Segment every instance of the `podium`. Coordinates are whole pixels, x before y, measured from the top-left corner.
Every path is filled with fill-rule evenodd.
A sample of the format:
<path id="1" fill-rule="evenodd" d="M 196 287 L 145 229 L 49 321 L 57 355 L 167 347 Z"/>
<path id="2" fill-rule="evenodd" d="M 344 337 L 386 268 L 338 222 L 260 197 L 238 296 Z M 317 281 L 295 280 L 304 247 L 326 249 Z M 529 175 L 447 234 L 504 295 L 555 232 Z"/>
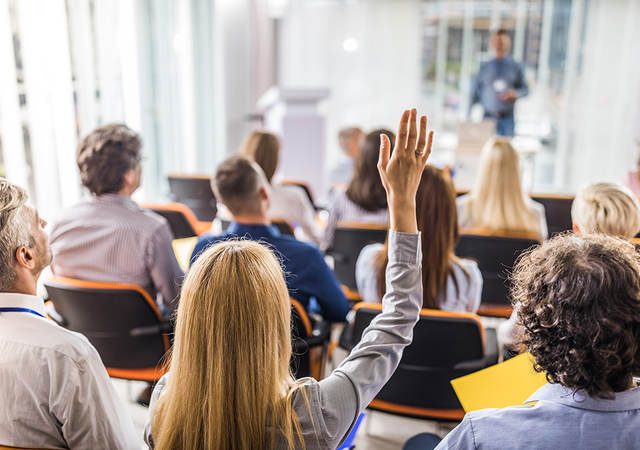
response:
<path id="1" fill-rule="evenodd" d="M 324 116 L 318 108 L 321 101 L 328 97 L 330 91 L 325 88 L 290 88 L 272 87 L 257 101 L 257 109 L 263 115 L 265 129 L 279 136 L 281 140 L 281 151 L 279 167 L 276 176 L 280 179 L 303 181 L 310 186 L 316 199 L 324 194 L 324 175 L 326 136 L 326 121 Z"/>

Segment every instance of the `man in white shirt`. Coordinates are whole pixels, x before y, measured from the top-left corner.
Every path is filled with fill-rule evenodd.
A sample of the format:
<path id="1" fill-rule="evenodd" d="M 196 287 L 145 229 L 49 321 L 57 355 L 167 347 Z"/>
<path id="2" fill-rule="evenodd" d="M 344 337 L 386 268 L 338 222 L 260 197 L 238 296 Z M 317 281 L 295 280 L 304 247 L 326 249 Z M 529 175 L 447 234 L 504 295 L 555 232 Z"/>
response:
<path id="1" fill-rule="evenodd" d="M 110 449 L 139 449 L 140 445 L 130 417 L 118 397 L 96 350 L 82 335 L 66 330 L 46 318 L 43 300 L 36 296 L 36 286 L 40 273 L 51 261 L 52 255 L 44 228 L 46 224 L 34 208 L 26 204 L 28 196 L 22 188 L 0 178 L 0 439 L 0 445 L 33 448 Z"/>

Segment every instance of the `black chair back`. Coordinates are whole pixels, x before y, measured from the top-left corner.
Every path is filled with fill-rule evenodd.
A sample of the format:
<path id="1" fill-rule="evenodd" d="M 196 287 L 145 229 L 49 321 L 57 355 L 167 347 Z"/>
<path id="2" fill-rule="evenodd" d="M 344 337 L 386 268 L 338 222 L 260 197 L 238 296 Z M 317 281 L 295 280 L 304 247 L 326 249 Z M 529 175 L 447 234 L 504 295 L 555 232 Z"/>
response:
<path id="1" fill-rule="evenodd" d="M 109 368 L 131 369 L 145 367 L 155 367 L 160 364 L 168 348 L 169 342 L 166 333 L 167 329 L 157 308 L 147 293 L 137 286 L 89 282 L 56 277 L 44 283 L 56 311 L 62 318 L 62 325 L 68 329 L 85 335 L 99 353 L 105 366 Z"/>
<path id="2" fill-rule="evenodd" d="M 327 351 L 330 332 L 330 326 L 327 322 L 313 323 L 303 306 L 296 300 L 291 298 L 292 314 L 292 356 L 290 364 L 293 373 L 296 378 L 302 378 L 311 376 L 319 380 L 322 373 L 322 367 Z"/>
<path id="3" fill-rule="evenodd" d="M 453 389 L 450 384 L 450 380 L 467 374 L 496 363 L 498 354 L 495 333 L 488 341 L 478 316 L 467 313 L 453 313 L 435 310 L 423 309 L 418 322 L 414 328 L 413 341 L 404 351 L 398 367 L 391 378 L 376 397 L 376 400 L 396 405 L 395 412 L 403 413 L 397 406 L 409 407 L 409 412 L 405 415 L 425 416 L 410 408 L 423 408 L 429 410 L 459 410 L 461 406 Z M 381 311 L 381 304 L 357 304 L 354 326 L 354 342 L 358 342 L 366 328 Z"/>
<path id="4" fill-rule="evenodd" d="M 294 230 L 291 224 L 286 221 L 282 219 L 272 219 L 271 222 L 273 226 L 275 226 L 282 235 L 295 236 Z"/>
<path id="5" fill-rule="evenodd" d="M 334 259 L 334 272 L 338 280 L 349 288 L 353 290 L 357 289 L 355 277 L 355 267 L 357 259 L 362 249 L 367 245 L 373 243 L 384 243 L 386 238 L 387 232 L 386 226 L 380 226 L 368 224 L 339 224 L 335 230 L 333 244 L 327 253 L 331 255 Z"/>
<path id="6" fill-rule="evenodd" d="M 532 200 L 539 202 L 544 206 L 546 219 L 550 237 L 556 234 L 572 230 L 571 208 L 574 197 L 570 196 L 544 195 L 538 195 L 532 194 L 531 196 Z"/>
<path id="7" fill-rule="evenodd" d="M 154 209 L 153 211 L 167 219 L 175 239 L 187 238 L 197 236 L 196 232 L 192 226 L 182 213 L 178 211 Z"/>
<path id="8" fill-rule="evenodd" d="M 216 217 L 217 211 L 217 203 L 211 187 L 211 181 L 210 177 L 204 176 L 170 174 L 168 179 L 172 201 L 182 203 L 188 206 L 195 214 L 199 221 L 211 222 Z"/>
<path id="9" fill-rule="evenodd" d="M 462 229 L 460 238 L 455 250 L 457 256 L 476 260 L 483 277 L 483 286 L 481 304 L 500 305 L 510 305 L 509 291 L 510 287 L 508 276 L 519 255 L 525 250 L 540 243 L 534 236 L 520 237 L 490 234 L 468 234 Z"/>

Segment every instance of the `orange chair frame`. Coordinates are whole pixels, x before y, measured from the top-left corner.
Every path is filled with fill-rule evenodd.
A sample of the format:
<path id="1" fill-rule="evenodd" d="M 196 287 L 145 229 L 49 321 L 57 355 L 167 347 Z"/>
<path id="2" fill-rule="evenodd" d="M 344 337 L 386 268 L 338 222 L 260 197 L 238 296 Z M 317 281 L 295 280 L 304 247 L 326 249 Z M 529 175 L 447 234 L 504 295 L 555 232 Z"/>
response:
<path id="1" fill-rule="evenodd" d="M 327 356 L 327 345 L 322 346 L 316 346 L 309 349 L 309 358 L 310 364 L 309 371 L 311 376 L 317 380 L 322 380 L 323 369 Z M 313 327 L 306 310 L 297 300 L 290 298 L 291 305 L 295 309 L 302 321 L 306 332 L 309 337 L 313 335 Z"/>
<path id="2" fill-rule="evenodd" d="M 446 420 L 452 420 L 456 421 L 460 420 L 464 417 L 465 413 L 464 409 L 436 409 L 417 407 L 398 404 L 381 400 L 375 399 L 369 404 L 370 408 L 381 411 L 428 419 L 439 418 Z M 423 308 L 420 312 L 420 317 L 446 317 L 470 319 L 476 322 L 481 330 L 482 344 L 484 349 L 485 343 L 485 330 L 480 318 L 477 314 L 462 312 L 453 312 Z M 378 310 L 382 311 L 382 303 L 368 303 L 362 302 L 357 304 L 353 308 L 354 311 L 363 308 Z"/>
<path id="3" fill-rule="evenodd" d="M 131 290 L 140 293 L 161 323 L 165 319 L 155 303 L 144 289 L 137 285 L 132 284 L 110 283 L 80 280 L 57 276 L 53 276 L 49 280 L 56 283 L 79 288 L 113 290 Z M 131 380 L 152 382 L 158 380 L 167 372 L 167 368 L 162 365 L 157 367 L 153 367 L 136 369 L 124 369 L 105 367 L 110 377 Z M 170 348 L 169 338 L 167 334 L 163 333 L 162 337 L 166 353 Z"/>
<path id="4" fill-rule="evenodd" d="M 160 203 L 150 203 L 147 202 L 139 204 L 140 208 L 173 211 L 182 213 L 193 229 L 196 233 L 196 235 L 200 235 L 210 230 L 211 228 L 211 222 L 203 222 L 198 220 L 194 212 L 186 205 L 178 202 Z"/>

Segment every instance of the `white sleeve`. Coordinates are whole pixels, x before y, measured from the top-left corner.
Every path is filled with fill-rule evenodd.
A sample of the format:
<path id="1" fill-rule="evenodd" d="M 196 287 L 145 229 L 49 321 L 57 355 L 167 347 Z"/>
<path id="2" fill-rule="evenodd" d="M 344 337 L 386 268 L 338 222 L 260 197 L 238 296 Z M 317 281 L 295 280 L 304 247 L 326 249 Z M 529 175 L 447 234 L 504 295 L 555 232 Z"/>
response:
<path id="1" fill-rule="evenodd" d="M 130 414 L 125 408 L 113 386 L 96 350 L 87 342 L 88 349 L 84 360 L 70 361 L 68 356 L 61 354 L 61 361 L 64 361 L 66 372 L 61 379 L 52 379 L 52 392 L 58 393 L 51 403 L 52 412 L 60 423 L 63 436 L 70 449 L 96 449 L 105 448 L 117 450 L 140 449 L 142 442 L 142 436 L 137 436 Z"/>

